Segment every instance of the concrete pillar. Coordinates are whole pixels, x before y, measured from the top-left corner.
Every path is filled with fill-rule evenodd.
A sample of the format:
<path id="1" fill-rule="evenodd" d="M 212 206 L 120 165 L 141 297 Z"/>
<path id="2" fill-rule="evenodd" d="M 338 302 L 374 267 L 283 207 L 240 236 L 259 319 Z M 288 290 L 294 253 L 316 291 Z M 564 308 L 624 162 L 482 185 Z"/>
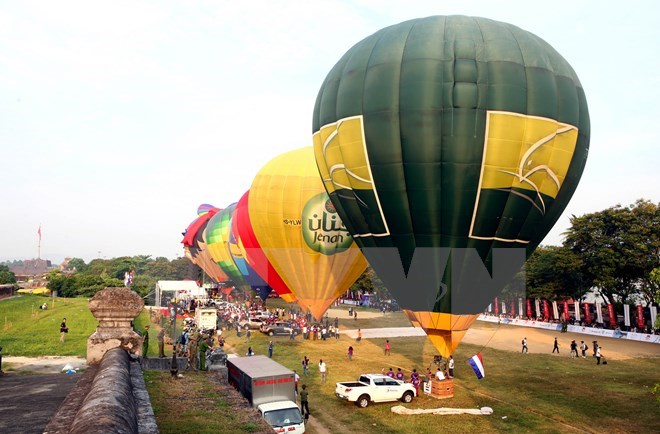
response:
<path id="1" fill-rule="evenodd" d="M 96 332 L 88 338 L 87 351 L 87 365 L 98 365 L 107 351 L 114 348 L 121 348 L 132 354 L 140 355 L 142 350 L 142 337 L 133 330 L 131 323 L 144 307 L 144 301 L 136 292 L 124 287 L 110 287 L 96 293 L 89 303 L 89 309 L 99 322 Z"/>

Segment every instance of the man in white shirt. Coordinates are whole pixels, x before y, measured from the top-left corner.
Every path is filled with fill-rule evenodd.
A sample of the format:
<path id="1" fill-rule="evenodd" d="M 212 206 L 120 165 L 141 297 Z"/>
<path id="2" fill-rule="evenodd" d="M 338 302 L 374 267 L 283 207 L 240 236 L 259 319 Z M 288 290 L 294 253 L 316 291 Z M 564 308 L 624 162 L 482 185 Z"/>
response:
<path id="1" fill-rule="evenodd" d="M 445 380 L 445 376 L 441 368 L 438 368 L 435 376 L 437 380 Z"/>

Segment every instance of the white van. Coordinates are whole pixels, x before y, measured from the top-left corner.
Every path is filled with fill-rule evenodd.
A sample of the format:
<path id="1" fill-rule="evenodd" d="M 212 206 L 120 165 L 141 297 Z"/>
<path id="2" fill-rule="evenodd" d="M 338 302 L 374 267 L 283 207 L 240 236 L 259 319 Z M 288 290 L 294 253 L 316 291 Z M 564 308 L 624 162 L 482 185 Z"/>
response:
<path id="1" fill-rule="evenodd" d="M 287 433 L 299 434 L 305 432 L 305 428 L 304 421 L 299 408 L 297 404 L 292 401 L 288 400 L 261 404 L 257 408 L 262 416 L 273 428 L 276 433 Z"/>

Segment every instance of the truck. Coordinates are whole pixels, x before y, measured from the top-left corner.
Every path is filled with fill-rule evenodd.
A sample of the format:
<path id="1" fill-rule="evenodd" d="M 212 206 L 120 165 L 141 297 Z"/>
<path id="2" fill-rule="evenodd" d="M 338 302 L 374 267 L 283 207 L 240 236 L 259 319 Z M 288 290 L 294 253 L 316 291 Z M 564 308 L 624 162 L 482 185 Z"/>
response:
<path id="1" fill-rule="evenodd" d="M 338 398 L 351 402 L 362 408 L 366 408 L 370 402 L 387 402 L 399 400 L 409 404 L 417 394 L 415 387 L 411 384 L 380 374 L 363 374 L 354 382 L 337 382 L 335 393 Z"/>
<path id="2" fill-rule="evenodd" d="M 276 433 L 292 433 L 296 434 L 305 432 L 305 424 L 299 408 L 296 403 L 295 380 L 294 372 L 266 356 L 239 357 L 227 358 L 227 364 L 228 382 L 239 391 L 273 428 Z"/>
<path id="3" fill-rule="evenodd" d="M 195 311 L 195 324 L 199 330 L 208 330 L 213 331 L 216 329 L 217 313 L 217 308 L 200 308 L 198 307 Z"/>

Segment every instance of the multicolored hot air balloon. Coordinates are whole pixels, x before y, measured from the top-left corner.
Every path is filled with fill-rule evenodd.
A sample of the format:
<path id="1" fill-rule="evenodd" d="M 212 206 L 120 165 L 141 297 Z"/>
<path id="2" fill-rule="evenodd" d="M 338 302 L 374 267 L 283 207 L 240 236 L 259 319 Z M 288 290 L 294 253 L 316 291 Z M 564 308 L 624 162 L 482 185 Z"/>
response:
<path id="1" fill-rule="evenodd" d="M 246 206 L 246 200 L 240 201 L 247 197 L 244 193 L 242 198 L 237 203 L 231 218 L 229 237 L 228 244 L 229 252 L 236 266 L 246 282 L 257 294 L 264 302 L 272 290 L 268 283 L 255 271 L 249 262 L 245 249 L 237 229 L 237 224 L 238 212 L 241 207 Z"/>
<path id="2" fill-rule="evenodd" d="M 247 292 L 249 288 L 242 275 L 235 263 L 229 251 L 229 242 L 231 222 L 231 217 L 237 203 L 233 203 L 221 211 L 217 212 L 209 221 L 204 234 L 204 238 L 207 244 L 207 248 L 211 255 L 218 265 L 233 282 L 235 286 Z"/>
<path id="3" fill-rule="evenodd" d="M 200 267 L 210 278 L 217 282 L 223 282 L 228 280 L 227 276 L 212 258 L 206 247 L 206 243 L 203 240 L 203 234 L 208 222 L 220 209 L 207 204 L 203 204 L 198 207 L 198 216 L 188 227 L 184 233 L 183 241 L 185 255 L 196 265 Z"/>
<path id="4" fill-rule="evenodd" d="M 316 319 L 320 319 L 336 298 L 349 288 L 366 268 L 366 261 L 343 224 L 324 189 L 316 167 L 312 147 L 307 147 L 288 152 L 271 160 L 259 171 L 252 183 L 248 200 L 248 212 L 257 241 L 275 270 L 295 296 L 298 304 L 305 310 L 309 310 Z"/>
<path id="5" fill-rule="evenodd" d="M 529 255 L 555 224 L 574 192 L 584 168 L 588 151 L 590 127 L 586 98 L 578 77 L 567 61 L 542 39 L 513 25 L 482 18 L 462 16 L 436 16 L 407 21 L 378 31 L 353 46 L 330 71 L 317 96 L 313 119 L 313 141 L 318 168 L 336 210 L 371 264 L 415 325 L 423 327 L 438 350 L 446 356 L 452 352 L 477 315 L 501 289 L 462 285 L 460 277 L 469 276 L 469 269 L 459 269 L 451 262 L 464 253 L 456 249 L 472 249 L 491 273 L 496 269 L 493 258 L 501 248 L 516 248 Z M 390 253 L 385 248 L 396 248 L 403 273 L 423 273 L 428 284 L 423 289 L 383 279 L 393 264 L 382 258 Z M 415 268 L 415 251 L 421 256 L 435 255 L 421 271 Z M 442 248 L 451 248 L 449 257 L 443 257 Z"/>
<path id="6" fill-rule="evenodd" d="M 237 203 L 231 223 L 231 229 L 234 236 L 240 240 L 239 244 L 242 248 L 247 261 L 250 266 L 271 288 L 277 292 L 280 297 L 288 303 L 295 302 L 295 297 L 279 275 L 275 270 L 266 257 L 258 242 L 254 233 L 249 215 L 248 207 L 249 189 Z"/>

